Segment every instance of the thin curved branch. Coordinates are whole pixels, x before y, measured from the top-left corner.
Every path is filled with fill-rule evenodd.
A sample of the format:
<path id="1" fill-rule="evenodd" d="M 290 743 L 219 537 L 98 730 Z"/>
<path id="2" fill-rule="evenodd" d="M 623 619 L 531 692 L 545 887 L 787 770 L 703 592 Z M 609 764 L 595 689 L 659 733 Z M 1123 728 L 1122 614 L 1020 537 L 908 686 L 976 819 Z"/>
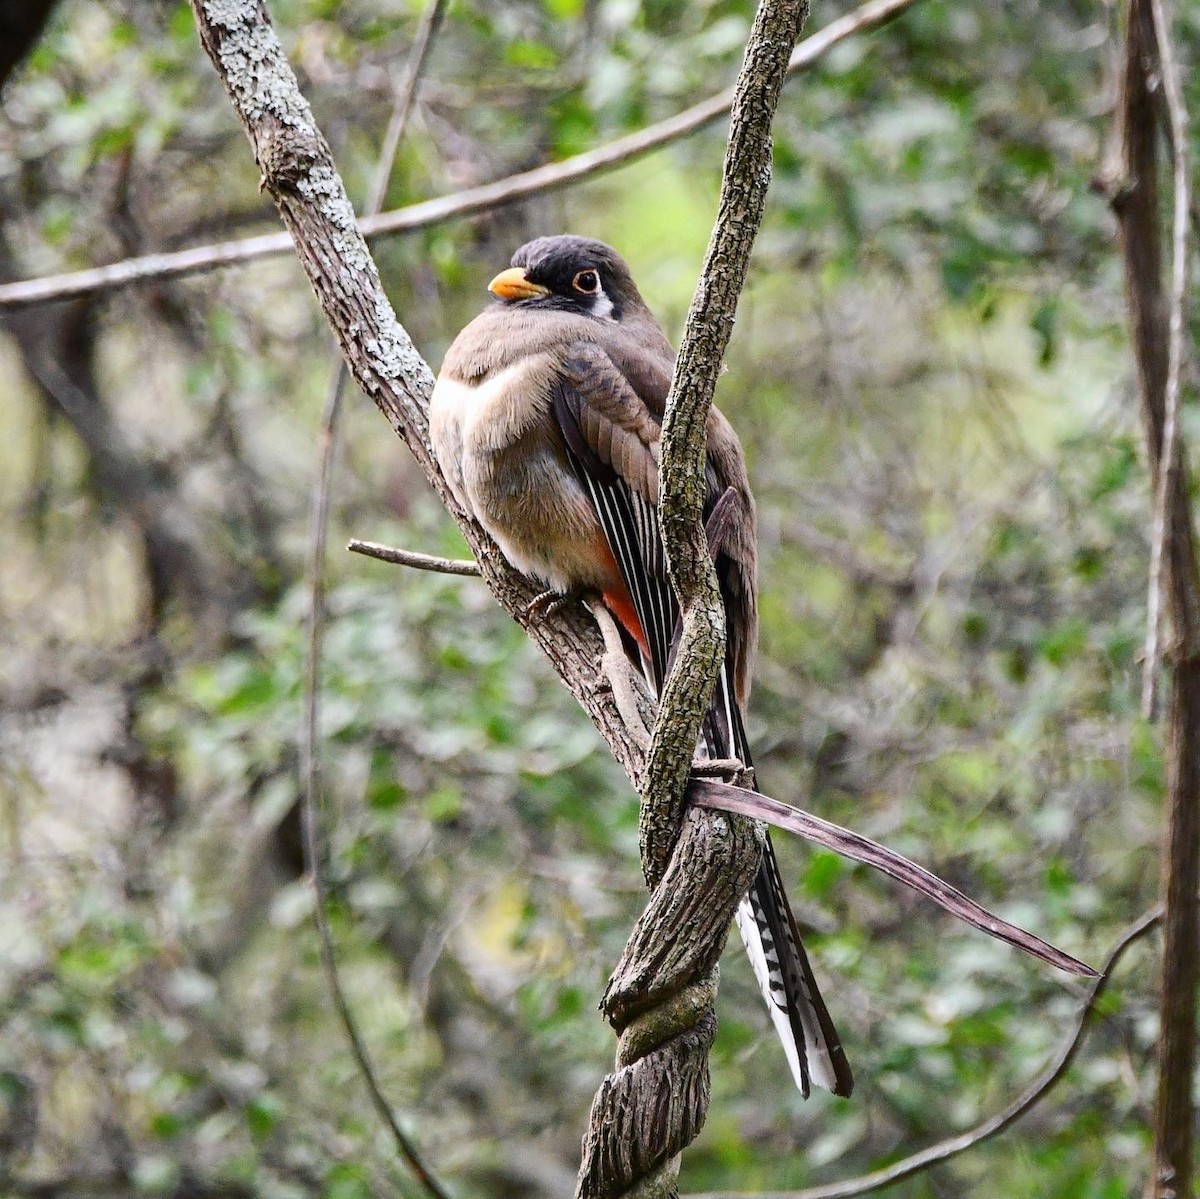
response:
<path id="1" fill-rule="evenodd" d="M 494 182 L 409 206 L 360 222 L 360 230 L 366 238 L 418 230 L 566 187 L 614 169 L 683 138 L 726 115 L 732 103 L 732 90 L 726 90 L 658 123 L 596 149 Z M 272 233 L 172 252 L 125 259 L 113 264 L 0 285 L 0 308 L 37 304 L 167 278 L 180 277 L 290 253 L 293 244 L 286 234 Z M 836 45 L 854 35 L 886 25 L 914 4 L 917 0 L 872 0 L 806 39 L 790 57 L 789 75 L 811 68 Z"/>
<path id="2" fill-rule="evenodd" d="M 695 1193 L 686 1199 L 851 1199 L 880 1190 L 951 1159 L 1002 1133 L 1028 1113 L 1062 1079 L 1077 1055 L 1098 1002 L 1108 985 L 1117 966 L 1128 949 L 1153 929 L 1162 920 L 1163 910 L 1160 906 L 1144 914 L 1130 925 L 1117 939 L 1086 996 L 1074 1029 L 1048 1067 L 1026 1090 L 1004 1109 L 968 1131 L 940 1142 L 878 1171 L 839 1183 L 796 1191 Z"/>
<path id="3" fill-rule="evenodd" d="M 393 170 L 398 149 L 404 135 L 433 42 L 441 26 L 447 4 L 446 0 L 428 0 L 407 61 L 404 84 L 397 96 L 381 147 L 379 159 L 363 211 L 364 220 L 374 218 L 381 211 Z"/>
<path id="4" fill-rule="evenodd" d="M 927 869 L 871 839 L 761 793 L 711 779 L 693 778 L 688 785 L 688 799 L 697 806 L 738 813 L 768 822 L 855 861 L 861 862 L 929 898 L 957 919 L 1066 972 L 1086 977 L 1096 977 L 1096 970 L 1045 941 L 990 912 Z"/>

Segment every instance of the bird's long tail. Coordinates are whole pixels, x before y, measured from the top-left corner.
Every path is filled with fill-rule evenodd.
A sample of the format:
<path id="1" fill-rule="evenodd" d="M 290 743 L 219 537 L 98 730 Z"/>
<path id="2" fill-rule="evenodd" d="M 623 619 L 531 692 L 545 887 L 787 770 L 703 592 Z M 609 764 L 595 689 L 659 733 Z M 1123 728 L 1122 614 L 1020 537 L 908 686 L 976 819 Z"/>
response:
<path id="1" fill-rule="evenodd" d="M 839 1096 L 849 1096 L 853 1087 L 853 1074 L 819 989 L 788 903 L 771 841 L 768 835 L 755 883 L 737 910 L 735 920 L 796 1083 L 806 1098 L 813 1082 Z M 741 714 L 732 693 L 728 669 L 722 670 L 702 738 L 711 757 L 735 757 L 748 767 L 752 764 Z"/>
<path id="2" fill-rule="evenodd" d="M 768 837 L 756 881 L 735 915 L 737 924 L 798 1087 L 806 1097 L 813 1081 L 843 1097 L 852 1091 L 853 1076 L 819 990 L 788 905 L 771 843 Z M 589 490 L 628 595 L 605 594 L 605 600 L 628 635 L 630 658 L 639 663 L 652 690 L 659 695 L 678 641 L 679 610 L 667 579 L 655 508 L 624 487 L 605 484 L 603 472 L 579 467 L 579 477 Z M 735 758 L 750 767 L 751 757 L 728 660 L 723 667 L 702 729 L 700 751 L 712 758 Z M 714 560 L 719 556 L 734 493 L 730 488 L 710 512 L 706 530 Z M 576 453 L 588 453 L 581 435 L 572 439 L 570 413 L 564 410 L 563 431 Z"/>

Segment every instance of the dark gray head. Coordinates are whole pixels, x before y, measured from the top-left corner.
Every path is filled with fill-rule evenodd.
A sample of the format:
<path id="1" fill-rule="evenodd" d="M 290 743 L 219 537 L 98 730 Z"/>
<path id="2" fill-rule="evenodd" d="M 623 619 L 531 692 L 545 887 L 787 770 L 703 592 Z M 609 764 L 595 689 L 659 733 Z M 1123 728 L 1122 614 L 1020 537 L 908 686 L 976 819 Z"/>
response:
<path id="1" fill-rule="evenodd" d="M 631 307 L 644 309 L 644 304 L 625 262 L 610 246 L 597 240 L 571 235 L 559 235 L 536 239 L 524 245 L 513 255 L 511 268 L 498 275 L 489 285 L 489 290 L 504 302 L 526 307 L 578 312 L 599 319 L 621 320 L 623 313 Z"/>

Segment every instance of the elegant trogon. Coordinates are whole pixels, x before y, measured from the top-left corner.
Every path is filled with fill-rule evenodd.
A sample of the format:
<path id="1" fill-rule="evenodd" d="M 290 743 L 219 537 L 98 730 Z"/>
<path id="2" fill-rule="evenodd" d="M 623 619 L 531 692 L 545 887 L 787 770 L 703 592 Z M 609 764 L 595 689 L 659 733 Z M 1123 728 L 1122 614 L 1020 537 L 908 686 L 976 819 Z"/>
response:
<path id="1" fill-rule="evenodd" d="M 631 657 L 656 693 L 662 688 L 678 623 L 678 605 L 667 576 L 658 518 L 661 421 L 675 356 L 620 256 L 603 242 L 566 235 L 540 238 L 522 246 L 490 285 L 493 303 L 459 334 L 447 354 L 430 403 L 431 437 L 438 462 L 455 496 L 493 537 L 514 567 L 564 594 L 598 593 L 623 629 Z M 706 520 L 720 507 L 714 562 L 727 613 L 727 656 L 702 732 L 702 751 L 709 757 L 751 761 L 744 725 L 757 638 L 755 510 L 740 442 L 726 418 L 714 407 L 707 421 Z M 755 883 L 735 918 L 797 1084 L 806 1096 L 812 1081 L 842 1096 L 853 1089 L 852 1072 L 821 996 L 786 899 L 772 846 L 768 839 Z"/>

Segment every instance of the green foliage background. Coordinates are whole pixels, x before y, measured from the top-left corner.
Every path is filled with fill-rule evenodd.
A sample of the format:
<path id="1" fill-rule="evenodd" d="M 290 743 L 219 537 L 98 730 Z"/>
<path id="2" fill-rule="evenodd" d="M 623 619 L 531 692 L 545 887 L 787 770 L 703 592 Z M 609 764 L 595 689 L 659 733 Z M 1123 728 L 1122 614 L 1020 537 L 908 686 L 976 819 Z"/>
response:
<path id="1" fill-rule="evenodd" d="M 1108 5 L 921 1 L 887 30 L 845 43 L 787 89 L 777 126 L 775 183 L 718 400 L 742 434 L 761 511 L 763 631 L 750 734 L 766 789 L 914 856 L 994 909 L 1097 964 L 1121 928 L 1155 901 L 1162 778 L 1160 729 L 1137 716 L 1149 512 L 1112 219 L 1096 189 L 1111 115 L 1114 12 Z M 109 295 L 12 323 L 0 344 L 0 814 L 0 1184 L 19 1195 L 45 1179 L 154 1195 L 358 1196 L 414 1193 L 370 1109 L 326 999 L 297 851 L 298 738 L 304 649 L 304 540 L 330 345 L 297 265 L 287 258 Z M 590 1100 L 614 1047 L 594 1007 L 641 900 L 635 797 L 581 713 L 478 583 L 402 572 L 341 553 L 347 533 L 453 555 L 462 543 L 370 403 L 352 396 L 336 493 L 322 711 L 332 918 L 352 1002 L 392 1100 L 457 1196 L 565 1194 Z M 740 951 L 726 955 L 708 1127 L 683 1160 L 686 1191 L 799 1188 L 884 1165 L 996 1111 L 1044 1066 L 1072 1025 L 1081 989 L 860 868 L 785 842 L 784 871 L 859 1082 L 852 1102 L 795 1094 Z M 273 227 L 244 141 L 181 4 L 65 0 L 47 36 L 2 96 L 0 265 L 14 278 Z M 454 0 L 387 198 L 394 207 L 582 150 L 676 111 L 733 80 L 752 11 L 743 1 Z M 625 253 L 651 305 L 677 339 L 715 207 L 723 140 L 719 126 L 597 181 L 374 247 L 399 316 L 433 364 L 484 299 L 483 284 L 529 236 L 565 229 L 605 238 Z M 1006 1136 L 888 1193 L 912 1199 L 952 1195 L 1113 1198 L 1134 1192 L 1145 1169 L 1156 965 L 1145 946 L 1122 969 L 1084 1052 L 1057 1090 Z M 404 0 L 278 0 L 271 11 L 352 191 L 363 195 L 421 6 Z M 45 361 L 64 361 L 124 455 L 118 472 Z M 187 570 L 151 570 L 164 536 L 188 547 Z M 1184 55 L 1200 26 L 1200 8 L 1181 6 Z M 815 6 L 812 29 L 844 10 Z"/>

